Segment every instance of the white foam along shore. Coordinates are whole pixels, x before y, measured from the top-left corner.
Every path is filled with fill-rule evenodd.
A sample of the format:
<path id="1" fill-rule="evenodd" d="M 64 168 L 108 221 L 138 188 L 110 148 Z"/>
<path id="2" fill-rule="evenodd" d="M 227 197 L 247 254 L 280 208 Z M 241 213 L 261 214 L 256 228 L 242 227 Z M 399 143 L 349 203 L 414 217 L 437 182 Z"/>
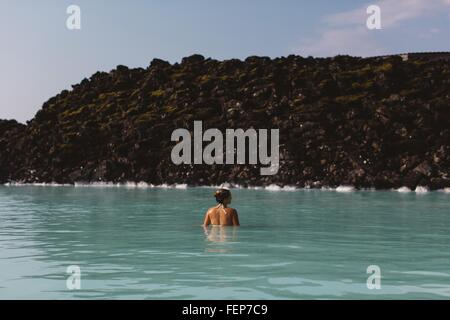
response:
<path id="1" fill-rule="evenodd" d="M 422 186 L 417 186 L 415 190 L 416 193 L 421 194 L 428 193 L 429 191 L 428 187 Z"/>
<path id="2" fill-rule="evenodd" d="M 355 188 L 352 186 L 348 186 L 342 185 L 344 186 L 338 186 L 336 189 L 337 192 L 351 192 L 355 191 Z"/>
<path id="3" fill-rule="evenodd" d="M 274 184 L 266 186 L 244 186 L 236 184 L 225 183 L 221 185 L 203 186 L 190 186 L 187 184 L 167 184 L 155 185 L 144 182 L 128 182 L 124 183 L 102 182 L 94 182 L 90 183 L 78 182 L 74 184 L 44 183 L 32 183 L 10 182 L 4 184 L 4 186 L 15 187 L 27 186 L 46 187 L 66 187 L 89 188 L 127 188 L 150 189 L 154 188 L 165 189 L 177 189 L 200 188 L 210 188 L 215 189 L 220 188 L 241 189 L 275 191 L 289 191 L 312 190 L 332 191 L 342 193 L 348 193 L 360 191 L 378 191 L 372 188 L 362 189 L 358 189 L 353 186 L 347 185 L 342 185 L 334 188 L 332 187 L 325 187 L 317 188 L 313 186 L 309 187 L 299 188 L 295 186 L 282 186 Z M 413 192 L 417 194 L 425 194 L 431 192 L 427 186 L 417 186 L 415 190 L 412 190 L 405 186 L 400 188 L 389 190 L 401 193 L 409 193 Z M 444 188 L 446 189 L 435 190 L 439 192 L 450 194 L 450 188 Z"/>
<path id="4" fill-rule="evenodd" d="M 399 188 L 394 191 L 396 191 L 400 193 L 408 193 L 413 191 L 409 188 L 404 186 L 404 187 Z"/>

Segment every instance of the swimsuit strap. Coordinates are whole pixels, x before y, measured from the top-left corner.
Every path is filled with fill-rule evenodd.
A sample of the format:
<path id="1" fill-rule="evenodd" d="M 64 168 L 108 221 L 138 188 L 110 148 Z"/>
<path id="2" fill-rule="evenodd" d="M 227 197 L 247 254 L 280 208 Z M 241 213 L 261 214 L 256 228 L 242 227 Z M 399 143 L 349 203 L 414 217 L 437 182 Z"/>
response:
<path id="1" fill-rule="evenodd" d="M 223 210 L 226 215 L 227 213 L 227 212 L 223 206 L 224 205 L 220 204 L 215 207 L 218 208 L 219 208 Z"/>

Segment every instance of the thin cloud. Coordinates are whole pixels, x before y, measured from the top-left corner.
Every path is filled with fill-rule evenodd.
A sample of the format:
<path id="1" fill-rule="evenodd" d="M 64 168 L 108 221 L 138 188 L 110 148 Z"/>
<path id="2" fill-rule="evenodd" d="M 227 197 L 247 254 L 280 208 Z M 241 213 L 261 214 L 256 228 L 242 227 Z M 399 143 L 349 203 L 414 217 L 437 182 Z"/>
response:
<path id="1" fill-rule="evenodd" d="M 302 55 L 325 56 L 331 56 L 339 54 L 349 54 L 361 56 L 371 56 L 385 53 L 386 49 L 380 44 L 377 36 L 380 30 L 368 30 L 366 27 L 366 21 L 368 17 L 366 10 L 369 5 L 374 4 L 378 5 L 381 9 L 382 25 L 383 30 L 393 29 L 399 26 L 406 21 L 424 16 L 440 10 L 450 9 L 450 0 L 381 0 L 374 3 L 369 3 L 362 7 L 352 10 L 325 17 L 323 21 L 325 28 L 321 29 L 317 38 L 304 40 L 294 52 Z"/>
<path id="2" fill-rule="evenodd" d="M 302 46 L 295 50 L 295 52 L 302 55 L 321 56 L 331 56 L 350 53 L 357 56 L 364 56 L 381 55 L 384 51 L 375 42 L 370 40 L 369 30 L 365 27 L 336 29 L 330 29 L 321 33 L 318 39 L 305 42 Z"/>

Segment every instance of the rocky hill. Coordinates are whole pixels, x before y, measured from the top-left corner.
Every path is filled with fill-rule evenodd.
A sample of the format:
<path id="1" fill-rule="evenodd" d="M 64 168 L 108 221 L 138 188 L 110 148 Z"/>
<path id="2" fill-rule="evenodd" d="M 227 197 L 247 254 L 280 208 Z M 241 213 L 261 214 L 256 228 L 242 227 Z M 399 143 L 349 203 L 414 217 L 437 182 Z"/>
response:
<path id="1" fill-rule="evenodd" d="M 172 64 L 155 58 L 147 69 L 130 69 L 122 65 L 108 73 L 100 72 L 50 99 L 26 126 L 13 121 L 0 121 L 0 182 L 54 182 L 63 183 L 105 181 L 117 182 L 142 181 L 154 184 L 169 183 L 185 183 L 193 185 L 215 185 L 225 182 L 253 185 L 277 184 L 315 187 L 347 184 L 362 187 L 388 188 L 406 186 L 413 188 L 420 185 L 436 189 L 450 186 L 450 60 L 409 59 L 404 62 L 401 57 L 363 58 L 344 56 L 320 59 L 291 56 L 281 58 L 249 57 L 245 61 L 235 60 L 218 61 L 195 55 L 183 59 L 181 63 Z M 205 128 L 218 128 L 224 132 L 226 128 L 278 128 L 280 132 L 280 168 L 277 175 L 260 177 L 259 167 L 251 165 L 173 165 L 170 156 L 174 144 L 171 140 L 172 130 L 179 128 L 192 129 L 194 120 L 202 120 Z"/>

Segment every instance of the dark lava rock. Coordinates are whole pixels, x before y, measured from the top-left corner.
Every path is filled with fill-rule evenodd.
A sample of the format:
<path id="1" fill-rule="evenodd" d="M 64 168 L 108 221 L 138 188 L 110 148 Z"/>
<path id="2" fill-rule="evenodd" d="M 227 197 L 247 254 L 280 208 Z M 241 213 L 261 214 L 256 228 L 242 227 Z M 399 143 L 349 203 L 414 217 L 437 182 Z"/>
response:
<path id="1" fill-rule="evenodd" d="M 177 183 L 217 185 L 224 182 L 252 185 L 278 184 L 316 187 L 349 184 L 359 187 L 396 188 L 404 185 L 412 189 L 420 184 L 434 189 L 450 187 L 450 62 L 445 60 L 410 59 L 404 62 L 399 57 L 365 58 L 343 56 L 316 59 L 291 56 L 285 58 L 249 57 L 244 61 L 236 60 L 219 61 L 192 54 L 174 65 L 155 58 L 147 69 L 120 66 L 108 73 L 99 72 L 48 100 L 27 126 L 11 121 L 0 120 L 0 181 L 44 182 L 143 181 L 154 184 Z M 171 133 L 178 128 L 186 128 L 192 132 L 194 120 L 203 120 L 203 128 L 234 129 L 280 129 L 280 168 L 277 175 L 260 177 L 259 165 L 174 165 L 170 157 L 172 148 Z"/>

